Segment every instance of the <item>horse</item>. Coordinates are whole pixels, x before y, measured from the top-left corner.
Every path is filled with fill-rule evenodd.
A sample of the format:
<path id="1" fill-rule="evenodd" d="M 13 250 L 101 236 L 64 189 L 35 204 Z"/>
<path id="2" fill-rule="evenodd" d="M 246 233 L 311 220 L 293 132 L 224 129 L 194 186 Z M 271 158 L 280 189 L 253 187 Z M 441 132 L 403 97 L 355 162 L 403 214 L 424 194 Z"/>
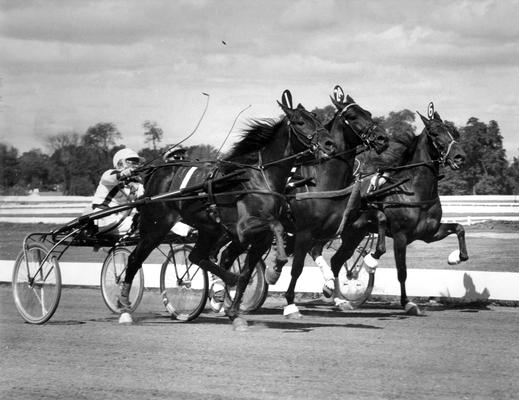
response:
<path id="1" fill-rule="evenodd" d="M 385 253 L 385 234 L 393 239 L 394 255 L 401 292 L 400 303 L 407 314 L 418 315 L 422 313 L 418 306 L 407 298 L 405 282 L 407 277 L 406 246 L 416 240 L 421 240 L 427 243 L 438 241 L 453 233 L 457 235 L 459 249 L 453 251 L 448 258 L 448 264 L 456 264 L 469 259 L 465 239 L 465 232 L 463 226 L 457 223 L 441 223 L 442 209 L 438 191 L 438 181 L 440 177 L 440 168 L 448 165 L 452 170 L 457 170 L 463 166 L 466 155 L 458 142 L 459 134 L 455 128 L 445 123 L 430 102 L 428 118 L 417 112 L 425 127 L 418 136 L 408 132 L 395 132 L 385 153 L 396 155 L 393 160 L 400 158 L 399 166 L 392 168 L 382 156 L 372 155 L 381 163 L 386 163 L 386 167 L 378 166 L 381 172 L 386 171 L 383 178 L 390 181 L 403 183 L 388 191 L 384 191 L 384 185 L 370 195 L 363 195 L 361 216 L 343 233 L 341 245 L 331 259 L 331 267 L 337 283 L 339 272 L 345 261 L 351 257 L 355 249 L 368 232 L 378 233 L 376 253 L 365 256 L 368 270 L 375 268 L 381 255 Z M 362 172 L 369 174 L 375 171 L 369 169 L 370 162 Z M 370 185 L 370 180 L 366 178 L 364 186 Z"/>
<path id="2" fill-rule="evenodd" d="M 237 285 L 237 293 L 230 308 L 226 312 L 235 330 L 247 330 L 247 321 L 238 315 L 241 296 L 250 278 L 253 268 L 271 244 L 274 236 L 279 244 L 276 248 L 276 262 L 282 264 L 286 262 L 287 256 L 282 245 L 283 228 L 279 218 L 286 208 L 284 189 L 291 169 L 297 159 L 312 157 L 317 159 L 326 158 L 334 153 L 336 146 L 331 136 L 314 115 L 306 110 L 301 104 L 293 108 L 291 94 L 287 89 L 278 103 L 285 115 L 281 120 L 253 120 L 243 134 L 241 140 L 234 144 L 228 155 L 215 163 L 189 163 L 177 166 L 174 170 L 160 169 L 148 178 L 144 197 L 150 197 L 158 193 L 164 193 L 164 201 L 149 203 L 140 210 L 140 223 L 139 227 L 141 239 L 129 257 L 127 271 L 120 296 L 122 307 L 134 276 L 153 249 L 159 244 L 179 218 L 198 230 L 197 240 L 189 257 L 191 262 L 218 276 L 229 286 Z M 248 252 L 244 270 L 237 275 L 221 267 L 212 260 L 222 242 L 222 236 L 237 243 Z M 190 196 L 185 195 L 190 188 L 201 187 L 204 192 L 196 192 Z M 169 197 L 168 192 L 175 194 Z"/>
<path id="3" fill-rule="evenodd" d="M 310 251 L 318 243 L 324 243 L 337 236 L 348 224 L 355 211 L 355 194 L 351 195 L 353 188 L 347 187 L 353 183 L 355 158 L 357 154 L 357 146 L 364 145 L 364 149 L 371 148 L 377 153 L 383 152 L 388 147 L 388 137 L 384 129 L 374 123 L 371 113 L 361 107 L 348 94 L 345 99 L 341 86 L 336 86 L 333 91 L 334 95 L 331 99 L 337 111 L 326 127 L 332 135 L 338 147 L 335 156 L 325 162 L 313 165 L 301 165 L 296 172 L 306 181 L 310 179 L 316 181 L 314 185 L 305 185 L 297 188 L 289 203 L 292 219 L 286 223 L 286 230 L 293 234 L 287 245 L 287 252 L 293 253 L 291 280 L 285 295 L 287 303 L 282 314 L 288 318 L 301 318 L 298 307 L 294 304 L 295 286 L 303 270 L 306 253 L 310 254 L 318 266 L 325 271 L 331 269 L 323 264 L 324 259 L 314 251 Z M 276 283 L 281 271 L 275 268 L 268 268 L 266 274 L 269 283 Z"/>

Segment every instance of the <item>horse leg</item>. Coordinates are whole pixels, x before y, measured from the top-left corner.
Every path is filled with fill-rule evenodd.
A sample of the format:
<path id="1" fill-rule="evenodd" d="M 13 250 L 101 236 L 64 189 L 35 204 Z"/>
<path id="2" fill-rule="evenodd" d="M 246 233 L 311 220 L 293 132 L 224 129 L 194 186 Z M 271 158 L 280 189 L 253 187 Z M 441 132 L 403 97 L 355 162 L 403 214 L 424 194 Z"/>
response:
<path id="1" fill-rule="evenodd" d="M 335 290 L 333 294 L 334 303 L 337 308 L 342 311 L 350 311 L 354 309 L 351 303 L 342 296 L 340 286 L 339 275 L 341 268 L 345 267 L 348 274 L 348 269 L 346 263 L 353 255 L 356 248 L 363 238 L 363 234 L 354 235 L 352 230 L 347 233 L 343 232 L 341 239 L 341 244 L 340 246 L 330 260 L 332 272 L 335 280 Z"/>
<path id="2" fill-rule="evenodd" d="M 211 260 L 210 261 L 211 254 L 214 254 L 214 248 L 219 242 L 216 236 L 220 233 L 209 233 L 203 230 L 199 230 L 198 237 L 196 242 L 189 256 L 189 260 L 203 269 L 221 278 L 228 286 L 234 286 L 238 279 L 237 275 L 223 268 Z"/>
<path id="3" fill-rule="evenodd" d="M 435 234 L 428 238 L 424 239 L 425 242 L 429 243 L 441 240 L 447 236 L 453 233 L 457 234 L 459 249 L 451 252 L 448 258 L 448 264 L 453 265 L 457 264 L 464 261 L 467 261 L 469 258 L 466 245 L 465 236 L 465 231 L 463 226 L 459 224 L 455 223 L 440 223 L 439 227 Z"/>
<path id="4" fill-rule="evenodd" d="M 387 219 L 384 213 L 378 210 L 373 211 L 369 212 L 365 215 L 365 224 L 371 226 L 369 231 L 373 232 L 374 225 L 376 225 L 377 235 L 377 240 L 375 246 L 375 252 L 366 254 L 363 259 L 364 266 L 367 271 L 371 273 L 374 273 L 378 265 L 378 261 L 382 255 L 386 253 L 386 237 Z"/>
<path id="5" fill-rule="evenodd" d="M 210 295 L 209 293 L 210 301 L 210 308 L 216 313 L 220 312 L 225 300 L 225 286 L 222 280 L 214 275 L 211 275 Z M 226 270 L 230 269 L 234 262 L 246 249 L 246 247 L 236 241 L 232 241 L 222 252 L 219 262 L 219 265 Z M 218 249 L 228 242 L 228 238 L 225 237 L 218 246 Z M 214 254 L 217 255 L 218 251 Z"/>
<path id="6" fill-rule="evenodd" d="M 422 315 L 421 311 L 415 303 L 409 301 L 407 297 L 405 284 L 407 277 L 406 254 L 407 244 L 407 240 L 404 234 L 394 234 L 393 237 L 394 250 L 395 262 L 397 270 L 398 279 L 400 284 L 401 293 L 401 297 L 400 301 L 401 305 L 405 310 L 407 314 L 412 315 Z"/>
<path id="7" fill-rule="evenodd" d="M 276 246 L 275 263 L 274 267 L 267 267 L 265 274 L 265 278 L 266 282 L 270 285 L 274 285 L 278 280 L 281 274 L 282 268 L 288 261 L 288 257 L 284 247 L 284 240 L 283 236 L 284 230 L 282 225 L 279 221 L 271 222 L 270 227 L 274 234 Z"/>
<path id="8" fill-rule="evenodd" d="M 263 237 L 256 237 L 254 242 L 249 249 L 247 255 L 244 265 L 244 268 L 237 281 L 235 297 L 230 307 L 226 312 L 230 320 L 232 321 L 234 330 L 241 331 L 247 330 L 247 321 L 239 315 L 239 310 L 243 295 L 246 289 L 256 265 L 271 245 L 272 241 L 272 236 L 271 232 L 267 232 Z"/>
<path id="9" fill-rule="evenodd" d="M 294 302 L 295 294 L 295 287 L 298 279 L 302 272 L 307 251 L 311 243 L 311 234 L 308 230 L 303 232 L 298 232 L 295 236 L 295 243 L 291 274 L 291 280 L 288 288 L 285 294 L 287 304 L 284 308 L 283 314 L 286 318 L 293 319 L 300 319 L 302 316 Z"/>
<path id="10" fill-rule="evenodd" d="M 131 306 L 129 299 L 129 295 L 133 279 L 145 260 L 154 249 L 158 246 L 174 224 L 176 218 L 174 214 L 169 214 L 162 220 L 160 224 L 154 222 L 152 226 L 148 223 L 154 219 L 143 219 L 141 216 L 140 225 L 140 235 L 141 239 L 129 256 L 124 279 L 117 302 L 118 305 L 121 310 L 121 315 L 119 319 L 119 323 L 133 323 L 132 319 L 129 313 Z"/>
<path id="11" fill-rule="evenodd" d="M 324 296 L 328 298 L 332 296 L 335 290 L 335 282 L 334 275 L 329 265 L 325 259 L 322 255 L 325 242 L 316 242 L 309 252 L 310 255 L 314 261 L 314 262 L 320 269 L 323 276 L 325 282 L 322 290 Z"/>
<path id="12" fill-rule="evenodd" d="M 369 254 L 364 257 L 364 268 L 369 271 L 374 271 L 378 263 L 378 258 L 385 253 L 385 239 L 386 219 L 383 213 L 378 211 L 375 215 L 369 212 L 362 213 L 352 225 L 343 230 L 341 234 L 341 245 L 331 259 L 331 266 L 335 279 L 335 287 L 334 300 L 335 304 L 340 310 L 345 311 L 354 309 L 350 302 L 343 297 L 338 276 L 343 265 L 346 269 L 347 278 L 350 279 L 352 273 L 346 262 L 353 256 L 358 246 L 365 237 L 376 217 L 379 235 L 377 242 L 376 250 L 373 255 Z"/>
<path id="13" fill-rule="evenodd" d="M 387 219 L 385 214 L 381 211 L 377 211 L 376 214 L 377 227 L 377 231 L 378 235 L 375 248 L 375 252 L 371 255 L 378 260 L 386 251 L 386 239 Z"/>

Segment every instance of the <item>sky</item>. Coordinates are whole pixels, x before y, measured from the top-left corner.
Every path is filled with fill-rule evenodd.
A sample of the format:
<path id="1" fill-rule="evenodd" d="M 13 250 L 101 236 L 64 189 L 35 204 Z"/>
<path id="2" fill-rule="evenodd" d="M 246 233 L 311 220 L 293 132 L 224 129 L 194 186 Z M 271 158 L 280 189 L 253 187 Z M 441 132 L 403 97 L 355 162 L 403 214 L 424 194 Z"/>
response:
<path id="1" fill-rule="evenodd" d="M 486 123 L 493 119 L 499 123 L 508 159 L 519 155 L 519 1 L 507 0 L 397 0 L 260 0 L 162 0 L 132 1 L 112 0 L 92 1 L 76 0 L 0 1 L 0 142 L 16 147 L 21 153 L 37 147 L 47 151 L 47 138 L 56 134 L 75 132 L 81 135 L 98 122 L 113 122 L 122 134 L 120 143 L 137 150 L 146 147 L 143 124 L 145 120 L 155 121 L 164 131 L 163 144 L 176 144 L 195 130 L 208 100 L 207 111 L 195 132 L 184 145 L 210 144 L 225 151 L 251 119 L 277 118 L 282 112 L 277 103 L 284 89 L 292 91 L 294 105 L 301 103 L 308 109 L 329 105 L 333 87 L 338 84 L 363 107 L 379 117 L 404 109 L 426 113 L 429 101 L 433 101 L 441 117 L 463 127 L 472 116 Z"/>

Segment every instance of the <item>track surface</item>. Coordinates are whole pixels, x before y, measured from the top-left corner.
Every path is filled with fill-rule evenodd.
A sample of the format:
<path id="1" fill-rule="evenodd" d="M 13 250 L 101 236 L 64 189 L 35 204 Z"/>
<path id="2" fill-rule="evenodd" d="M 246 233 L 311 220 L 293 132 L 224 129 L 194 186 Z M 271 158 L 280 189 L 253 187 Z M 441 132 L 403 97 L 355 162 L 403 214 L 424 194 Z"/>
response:
<path id="1" fill-rule="evenodd" d="M 269 297 L 261 313 L 247 316 L 251 328 L 246 332 L 234 332 L 227 319 L 207 312 L 194 322 L 188 324 L 171 321 L 163 310 L 157 293 L 147 291 L 136 315 L 137 324 L 130 326 L 118 325 L 116 316 L 109 313 L 103 303 L 99 289 L 64 288 L 58 311 L 47 325 L 39 326 L 25 324 L 19 316 L 12 301 L 10 286 L 2 285 L 0 289 L 0 335 L 1 351 L 0 398 L 11 399 L 355 399 L 516 399 L 519 392 L 518 372 L 519 368 L 519 308 L 496 307 L 452 308 L 425 304 L 426 316 L 409 318 L 395 304 L 369 302 L 365 308 L 347 313 L 334 311 L 322 300 L 301 299 L 304 320 L 288 321 L 281 316 L 282 299 Z"/>

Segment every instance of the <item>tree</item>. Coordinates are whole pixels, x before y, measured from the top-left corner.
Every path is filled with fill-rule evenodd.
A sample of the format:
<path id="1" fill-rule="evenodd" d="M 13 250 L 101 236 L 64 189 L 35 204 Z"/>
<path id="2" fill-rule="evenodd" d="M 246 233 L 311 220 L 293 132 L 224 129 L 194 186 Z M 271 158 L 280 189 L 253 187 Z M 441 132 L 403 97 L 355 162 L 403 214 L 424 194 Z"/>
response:
<path id="1" fill-rule="evenodd" d="M 415 113 L 407 109 L 403 109 L 403 110 L 395 112 L 390 112 L 387 118 L 383 119 L 381 125 L 387 130 L 388 134 L 392 136 L 396 132 L 403 133 L 401 132 L 406 132 L 410 135 L 414 135 L 416 128 L 413 124 L 415 120 Z"/>
<path id="2" fill-rule="evenodd" d="M 328 105 L 323 108 L 315 108 L 314 110 L 310 111 L 315 114 L 319 120 L 323 125 L 327 123 L 334 118 L 336 110 L 334 106 L 330 105 Z"/>
<path id="3" fill-rule="evenodd" d="M 80 145 L 81 139 L 78 133 L 71 131 L 73 132 L 64 132 L 54 135 L 46 137 L 47 146 L 52 152 L 64 147 L 71 145 L 76 146 Z"/>
<path id="4" fill-rule="evenodd" d="M 507 175 L 509 176 L 512 194 L 517 195 L 519 195 L 519 158 L 515 157 L 514 157 L 512 162 L 510 166 L 509 167 Z"/>
<path id="5" fill-rule="evenodd" d="M 168 150 L 165 148 L 155 150 L 150 148 L 143 148 L 138 152 L 139 156 L 143 157 L 145 160 L 145 162 L 161 159 L 162 159 L 162 155 Z"/>
<path id="6" fill-rule="evenodd" d="M 479 121 L 477 118 L 473 117 L 468 120 L 466 127 L 461 128 L 461 139 L 460 143 L 466 154 L 466 163 L 460 174 L 467 183 L 468 194 L 506 194 L 510 193 L 512 189 L 510 180 L 507 176 L 508 161 L 506 159 L 506 153 L 502 146 L 502 137 L 500 133 L 499 127 L 496 121 L 490 121 L 488 125 Z"/>
<path id="7" fill-rule="evenodd" d="M 42 153 L 40 149 L 34 149 L 22 154 L 19 159 L 20 171 L 20 182 L 29 188 L 47 188 L 58 182 L 51 182 L 49 178 L 50 176 L 51 164 L 49 156 Z"/>
<path id="8" fill-rule="evenodd" d="M 99 123 L 91 127 L 89 127 L 82 139 L 82 145 L 89 147 L 97 147 L 103 150 L 107 155 L 110 150 L 116 143 L 116 139 L 121 139 L 122 135 L 121 134 L 113 123 Z"/>
<path id="9" fill-rule="evenodd" d="M 17 183 L 19 176 L 20 171 L 18 157 L 18 150 L 12 146 L 8 147 L 5 143 L 0 143 L 0 193 L 5 193 L 8 189 L 12 187 Z"/>
<path id="10" fill-rule="evenodd" d="M 148 120 L 144 122 L 143 126 L 146 130 L 145 129 L 144 135 L 146 136 L 145 143 L 152 142 L 153 148 L 153 150 L 157 150 L 157 143 L 161 143 L 163 135 L 163 130 L 158 126 L 156 122 Z"/>
<path id="11" fill-rule="evenodd" d="M 187 157 L 194 160 L 198 159 L 199 160 L 215 160 L 218 154 L 218 150 L 211 145 L 205 144 L 197 145 L 187 147 Z"/>

